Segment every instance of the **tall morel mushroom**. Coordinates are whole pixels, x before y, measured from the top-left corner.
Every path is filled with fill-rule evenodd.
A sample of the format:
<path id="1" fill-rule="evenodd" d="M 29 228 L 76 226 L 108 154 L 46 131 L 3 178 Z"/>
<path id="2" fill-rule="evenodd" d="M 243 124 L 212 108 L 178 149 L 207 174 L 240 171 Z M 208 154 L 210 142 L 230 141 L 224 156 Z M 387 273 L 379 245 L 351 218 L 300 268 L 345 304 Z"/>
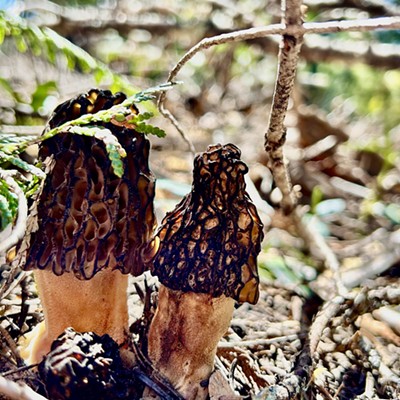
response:
<path id="1" fill-rule="evenodd" d="M 168 378 L 185 399 L 205 399 L 208 393 L 208 379 L 212 371 L 218 342 L 229 327 L 235 301 L 256 303 L 259 295 L 256 259 L 259 252 L 263 235 L 261 221 L 245 190 L 244 174 L 249 170 L 240 159 L 240 151 L 234 144 L 209 146 L 206 152 L 195 157 L 192 190 L 176 207 L 174 211 L 167 214 L 149 247 L 147 255 L 152 273 L 158 276 L 161 283 L 157 310 L 149 328 L 148 343 L 148 354 L 157 369 Z"/>
<path id="2" fill-rule="evenodd" d="M 48 172 L 40 195 L 31 214 L 30 224 L 35 226 L 23 242 L 20 250 L 21 266 L 27 270 L 33 270 L 45 316 L 45 332 L 36 332 L 36 337 L 31 339 L 28 361 L 37 362 L 49 351 L 51 342 L 69 326 L 78 331 L 92 331 L 99 335 L 108 334 L 119 344 L 124 342 L 128 328 L 127 295 L 127 274 L 139 275 L 145 270 L 141 258 L 142 248 L 152 235 L 155 224 L 153 205 L 155 180 L 148 166 L 149 141 L 127 121 L 133 116 L 128 116 L 124 121 L 112 119 L 108 122 L 99 121 L 91 125 L 92 128 L 107 129 L 117 138 L 127 154 L 123 161 L 124 171 L 121 178 L 115 174 L 104 143 L 95 137 L 84 136 L 63 132 L 42 142 L 39 151 L 39 158 L 47 166 Z M 123 93 L 112 95 L 110 91 L 92 90 L 57 107 L 48 124 L 50 129 L 85 114 L 92 114 L 109 108 L 124 101 L 126 97 Z M 132 114 L 138 114 L 137 108 L 131 107 Z"/>

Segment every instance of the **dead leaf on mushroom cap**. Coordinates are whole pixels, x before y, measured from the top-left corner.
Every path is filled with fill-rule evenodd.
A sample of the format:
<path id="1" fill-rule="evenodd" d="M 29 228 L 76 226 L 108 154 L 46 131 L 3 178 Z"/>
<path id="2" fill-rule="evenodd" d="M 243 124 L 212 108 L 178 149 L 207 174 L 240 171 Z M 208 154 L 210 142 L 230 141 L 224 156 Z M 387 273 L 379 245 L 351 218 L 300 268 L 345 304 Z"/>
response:
<path id="1" fill-rule="evenodd" d="M 173 290 L 190 291 L 201 293 L 208 293 L 215 297 L 225 295 L 241 302 L 257 303 L 259 278 L 258 278 L 256 258 L 260 251 L 263 234 L 261 221 L 254 206 L 245 190 L 244 174 L 249 170 L 240 159 L 240 150 L 233 144 L 209 146 L 206 152 L 195 156 L 192 191 L 176 206 L 175 210 L 166 215 L 148 251 L 155 253 L 151 267 L 152 273 L 157 276 L 163 284 Z"/>
<path id="2" fill-rule="evenodd" d="M 144 269 L 141 257 L 142 246 L 146 243 L 153 232 L 155 221 L 153 206 L 155 179 L 148 166 L 149 142 L 141 133 L 127 127 L 114 124 L 110 122 L 92 122 L 91 126 L 108 129 L 117 139 L 128 155 L 122 159 L 124 170 L 122 177 L 115 176 L 104 142 L 96 138 L 63 132 L 42 142 L 39 151 L 39 158 L 46 164 L 52 159 L 54 164 L 47 176 L 37 203 L 37 229 L 31 233 L 29 248 L 24 269 L 50 269 L 57 275 L 61 275 L 65 272 L 73 272 L 79 279 L 89 279 L 103 268 L 118 269 L 125 273 L 140 275 Z M 113 95 L 110 91 L 92 90 L 58 106 L 49 121 L 48 127 L 53 128 L 82 115 L 106 109 L 123 102 L 127 96 L 121 93 Z M 136 108 L 132 107 L 132 113 L 137 113 Z"/>

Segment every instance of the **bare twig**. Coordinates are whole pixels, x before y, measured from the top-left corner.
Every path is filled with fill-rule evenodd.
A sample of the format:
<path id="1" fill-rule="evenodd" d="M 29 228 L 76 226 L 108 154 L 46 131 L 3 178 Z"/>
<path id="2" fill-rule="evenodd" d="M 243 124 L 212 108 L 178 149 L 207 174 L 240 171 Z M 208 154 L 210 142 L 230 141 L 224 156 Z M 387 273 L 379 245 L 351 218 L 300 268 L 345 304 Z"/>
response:
<path id="1" fill-rule="evenodd" d="M 2 302 L 4 298 L 5 298 L 20 284 L 22 280 L 26 278 L 28 272 L 24 271 L 22 271 L 22 273 L 17 264 L 13 262 L 12 265 L 11 270 L 10 270 L 6 280 L 5 281 L 1 287 L 0 285 L 0 302 Z"/>
<path id="2" fill-rule="evenodd" d="M 342 273 L 342 280 L 345 286 L 349 289 L 360 285 L 368 279 L 371 279 L 378 275 L 383 273 L 400 260 L 399 254 L 395 251 L 389 251 L 386 253 L 380 254 L 375 258 L 369 262 L 362 265 L 362 267 L 350 269 Z"/>
<path id="3" fill-rule="evenodd" d="M 7 343 L 8 347 L 12 353 L 16 361 L 18 366 L 20 367 L 24 365 L 24 362 L 20 355 L 19 351 L 16 344 L 14 340 L 8 332 L 4 327 L 0 325 L 0 332 L 3 338 Z"/>
<path id="4" fill-rule="evenodd" d="M 363 394 L 365 399 L 371 399 L 375 397 L 375 383 L 374 378 L 371 372 L 369 371 L 367 371 L 366 378 L 365 390 Z"/>
<path id="5" fill-rule="evenodd" d="M 27 201 L 24 194 L 22 190 L 12 177 L 9 171 L 0 170 L 0 176 L 14 192 L 18 197 L 18 215 L 17 220 L 9 236 L 5 238 L 0 241 L 0 254 L 7 251 L 21 240 L 25 234 L 28 211 Z"/>
<path id="6" fill-rule="evenodd" d="M 325 328 L 329 323 L 334 316 L 336 316 L 339 311 L 342 307 L 345 302 L 345 300 L 342 296 L 338 296 L 332 300 L 327 303 L 323 308 L 317 315 L 310 329 L 309 334 L 310 348 L 310 352 L 311 356 L 314 356 L 321 338 L 322 333 Z"/>
<path id="7" fill-rule="evenodd" d="M 38 367 L 39 364 L 31 364 L 29 365 L 25 365 L 21 367 L 17 368 L 1 373 L 0 376 L 4 377 L 9 376 L 14 374 L 18 374 L 25 371 Z"/>
<path id="8" fill-rule="evenodd" d="M 347 291 L 340 273 L 340 264 L 335 254 L 327 244 L 321 233 L 311 224 L 305 225 L 302 220 L 302 215 L 297 207 L 292 214 L 294 222 L 297 228 L 299 234 L 307 244 L 307 245 L 311 252 L 316 258 L 324 260 L 325 266 L 332 271 L 335 281 L 337 293 L 341 295 L 346 295 Z"/>
<path id="9" fill-rule="evenodd" d="M 0 393 L 6 396 L 11 400 L 46 400 L 48 399 L 42 396 L 37 393 L 27 385 L 14 382 L 0 376 Z"/>
<path id="10" fill-rule="evenodd" d="M 214 46 L 228 43 L 255 39 L 272 35 L 285 35 L 301 37 L 306 34 L 315 33 L 329 33 L 355 31 L 368 31 L 382 29 L 390 30 L 391 29 L 400 29 L 400 17 L 388 17 L 384 18 L 367 19 L 347 21 L 334 21 L 318 23 L 305 23 L 301 25 L 292 25 L 294 24 L 285 25 L 284 23 L 239 30 L 233 32 L 205 38 L 199 42 L 188 51 L 185 54 L 178 62 L 171 71 L 167 81 L 172 83 L 184 65 L 200 51 L 210 48 Z M 160 93 L 160 99 L 165 99 L 165 93 Z M 299 14 L 300 19 L 302 14 Z"/>
<path id="11" fill-rule="evenodd" d="M 159 109 L 160 113 L 172 123 L 179 133 L 184 141 L 187 143 L 189 149 L 193 155 L 196 153 L 194 145 L 191 140 L 186 134 L 173 114 L 160 103 L 159 104 Z M 161 99 L 161 95 L 159 99 Z"/>

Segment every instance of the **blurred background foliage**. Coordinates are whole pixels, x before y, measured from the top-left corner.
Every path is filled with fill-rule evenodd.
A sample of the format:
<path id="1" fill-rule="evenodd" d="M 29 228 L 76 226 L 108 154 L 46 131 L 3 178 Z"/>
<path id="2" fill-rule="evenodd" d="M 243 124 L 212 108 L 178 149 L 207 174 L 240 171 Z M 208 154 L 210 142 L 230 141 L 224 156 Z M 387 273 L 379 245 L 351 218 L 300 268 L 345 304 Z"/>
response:
<path id="1" fill-rule="evenodd" d="M 196 2 L 185 0 L 172 1 L 86 0 L 2 0 L 0 6 L 0 150 L 9 157 L 0 157 L 0 167 L 4 170 L 17 170 L 19 184 L 31 195 L 33 177 L 10 160 L 10 154 L 28 163 L 35 164 L 35 147 L 26 147 L 27 140 L 40 134 L 51 111 L 62 101 L 96 86 L 129 93 L 165 82 L 171 68 L 189 48 L 206 36 L 280 22 L 280 2 L 272 0 L 211 0 Z M 295 91 L 287 118 L 288 132 L 287 154 L 294 185 L 301 185 L 300 202 L 308 208 L 308 217 L 337 250 L 381 227 L 392 230 L 400 222 L 394 209 L 399 202 L 400 190 L 400 69 L 400 33 L 378 31 L 307 36 L 302 50 Z M 274 88 L 279 37 L 270 37 L 221 46 L 198 54 L 185 66 L 178 77 L 183 83 L 169 93 L 167 103 L 199 151 L 214 142 L 233 142 L 240 146 L 257 193 L 264 202 L 261 207 L 265 222 L 270 226 L 261 263 L 273 277 L 285 266 L 296 270 L 290 256 L 300 261 L 296 272 L 283 274 L 295 282 L 315 280 L 309 266 L 318 268 L 305 251 L 299 256 L 297 238 L 278 220 L 280 192 L 273 184 L 263 150 L 263 139 Z M 158 117 L 157 122 L 167 133 L 167 138 L 152 138 L 152 166 L 159 180 L 159 205 L 160 215 L 190 189 L 192 156 L 179 136 L 167 122 Z M 400 15 L 400 1 L 308 0 L 305 21 L 351 20 Z M 0 181 L 0 192 L 2 208 L 1 229 L 11 222 L 17 210 L 12 192 L 8 193 L 4 179 Z M 293 249 L 283 257 L 275 250 L 286 247 Z M 10 142 L 21 143 L 8 152 Z M 278 213 L 272 216 L 273 207 Z"/>

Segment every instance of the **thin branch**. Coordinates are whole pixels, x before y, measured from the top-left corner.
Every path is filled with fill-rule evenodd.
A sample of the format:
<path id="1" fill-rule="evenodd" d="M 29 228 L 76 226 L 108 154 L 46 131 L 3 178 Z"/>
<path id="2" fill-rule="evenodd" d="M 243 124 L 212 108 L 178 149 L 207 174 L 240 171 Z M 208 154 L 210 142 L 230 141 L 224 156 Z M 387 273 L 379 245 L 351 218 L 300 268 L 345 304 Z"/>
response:
<path id="1" fill-rule="evenodd" d="M 354 20 L 308 23 L 303 24 L 302 28 L 288 28 L 287 34 L 295 35 L 297 30 L 299 30 L 298 34 L 304 34 L 316 33 L 323 34 L 327 33 L 348 32 L 354 31 L 361 32 L 380 30 L 395 30 L 400 29 L 400 17 L 383 17 L 381 18 L 375 18 Z"/>
<path id="2" fill-rule="evenodd" d="M 22 359 L 15 341 L 4 327 L 0 325 L 0 333 L 2 336 L 4 341 L 7 343 L 8 347 L 17 363 L 18 367 L 24 366 L 24 360 Z"/>
<path id="3" fill-rule="evenodd" d="M 326 62 L 343 61 L 347 63 L 363 63 L 375 68 L 386 69 L 397 69 L 400 64 L 400 45 L 396 44 L 381 43 L 364 40 L 348 40 L 346 39 L 336 40 L 332 37 L 312 35 L 306 37 L 300 56 L 309 62 Z M 265 37 L 263 40 L 266 41 Z"/>
<path id="4" fill-rule="evenodd" d="M 343 281 L 340 271 L 340 264 L 333 250 L 329 247 L 321 233 L 311 224 L 305 225 L 302 220 L 302 216 L 297 206 L 292 215 L 293 219 L 299 234 L 307 244 L 308 247 L 313 256 L 324 261 L 325 266 L 331 270 L 335 281 L 337 294 L 344 296 L 346 295 L 348 291 Z"/>
<path id="5" fill-rule="evenodd" d="M 20 384 L 0 376 L 0 394 L 7 396 L 11 400 L 48 400 L 44 397 L 35 392 L 35 391 L 25 384 Z"/>
<path id="6" fill-rule="evenodd" d="M 168 78 L 168 82 L 172 82 L 185 64 L 200 51 L 219 45 L 233 42 L 250 40 L 273 35 L 303 36 L 310 33 L 328 33 L 358 31 L 371 31 L 381 29 L 391 30 L 400 29 L 400 17 L 386 17 L 382 18 L 366 19 L 346 21 L 335 21 L 316 23 L 305 23 L 300 26 L 286 26 L 283 23 L 240 30 L 203 39 L 190 49 L 178 62 L 171 71 Z M 165 99 L 165 93 L 161 93 L 160 99 Z"/>
<path id="7" fill-rule="evenodd" d="M 162 105 L 164 104 L 159 103 L 159 109 L 160 113 L 172 123 L 181 136 L 184 141 L 186 142 L 191 153 L 194 155 L 196 151 L 193 143 L 189 137 L 188 137 L 179 123 L 172 113 L 167 109 Z M 159 98 L 160 99 L 165 96 L 161 94 Z"/>
<path id="8" fill-rule="evenodd" d="M 18 197 L 18 216 L 15 225 L 12 229 L 11 234 L 6 238 L 0 242 L 0 254 L 4 253 L 19 242 L 23 237 L 25 233 L 28 211 L 28 207 L 26 198 L 23 191 L 11 176 L 9 172 L 0 169 L 0 177 L 2 178 Z"/>
<path id="9" fill-rule="evenodd" d="M 328 325 L 332 318 L 336 316 L 340 309 L 344 306 L 346 299 L 342 296 L 338 296 L 326 303 L 319 313 L 316 316 L 309 330 L 310 353 L 313 358 L 316 353 L 318 345 L 322 336 L 322 332 Z"/>

